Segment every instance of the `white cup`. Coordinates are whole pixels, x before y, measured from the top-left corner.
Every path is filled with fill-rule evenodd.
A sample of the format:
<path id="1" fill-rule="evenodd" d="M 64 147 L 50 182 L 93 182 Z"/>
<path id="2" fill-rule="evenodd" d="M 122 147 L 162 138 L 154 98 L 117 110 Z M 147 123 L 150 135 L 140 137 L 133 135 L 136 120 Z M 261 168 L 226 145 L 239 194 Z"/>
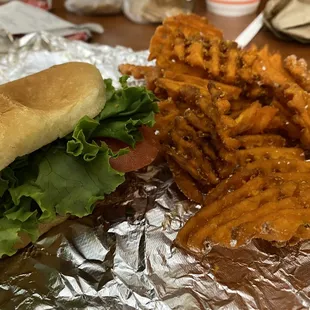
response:
<path id="1" fill-rule="evenodd" d="M 260 0 L 206 0 L 206 3 L 208 11 L 215 14 L 225 16 L 235 17 L 239 16 L 248 15 L 253 13 L 257 10 Z"/>

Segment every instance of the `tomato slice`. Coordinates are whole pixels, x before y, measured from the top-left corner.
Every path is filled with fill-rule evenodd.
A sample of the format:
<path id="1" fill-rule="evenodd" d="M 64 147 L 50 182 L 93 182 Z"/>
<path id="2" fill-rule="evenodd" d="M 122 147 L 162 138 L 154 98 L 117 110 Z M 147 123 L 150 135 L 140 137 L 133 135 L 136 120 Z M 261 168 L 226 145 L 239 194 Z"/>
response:
<path id="1" fill-rule="evenodd" d="M 158 154 L 159 150 L 159 143 L 154 133 L 154 129 L 144 126 L 140 128 L 144 138 L 141 142 L 137 143 L 134 149 L 129 147 L 130 151 L 126 154 L 114 159 L 110 159 L 110 163 L 113 168 L 118 171 L 125 172 L 135 171 L 144 167 L 150 164 L 154 161 Z M 125 143 L 115 139 L 105 138 L 101 140 L 106 142 L 111 149 L 115 152 L 119 151 L 122 147 L 123 149 L 129 146 Z"/>

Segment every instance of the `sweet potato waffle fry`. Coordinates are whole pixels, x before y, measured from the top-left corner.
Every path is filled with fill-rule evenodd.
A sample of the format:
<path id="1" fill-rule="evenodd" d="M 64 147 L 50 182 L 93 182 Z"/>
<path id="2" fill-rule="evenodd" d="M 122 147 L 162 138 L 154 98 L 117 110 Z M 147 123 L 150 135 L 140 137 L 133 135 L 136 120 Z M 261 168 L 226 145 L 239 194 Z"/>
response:
<path id="1" fill-rule="evenodd" d="M 232 248 L 245 244 L 255 237 L 276 242 L 280 245 L 293 244 L 301 240 L 310 239 L 310 165 L 305 154 L 310 148 L 310 74 L 304 61 L 291 56 L 283 61 L 279 53 L 271 53 L 267 46 L 260 49 L 254 46 L 246 50 L 240 49 L 235 42 L 224 40 L 221 33 L 204 18 L 194 15 L 179 15 L 165 20 L 162 26 L 158 27 L 151 41 L 149 60 L 155 60 L 157 64 L 151 68 L 126 64 L 119 67 L 122 73 L 145 79 L 149 88 L 161 99 L 159 104 L 160 112 L 156 117 L 156 128 L 163 152 L 177 185 L 187 198 L 202 205 L 200 211 L 190 219 L 180 231 L 176 240 L 176 245 L 197 256 L 202 257 L 207 243 L 218 244 Z"/>
<path id="2" fill-rule="evenodd" d="M 128 64 L 123 64 L 119 66 L 119 70 L 125 75 L 130 75 L 137 79 L 145 79 L 146 83 L 146 87 L 150 90 L 154 91 L 155 87 L 155 82 L 158 78 L 162 76 L 162 72 L 160 68 L 153 66 L 136 66 Z"/>
<path id="3" fill-rule="evenodd" d="M 169 71 L 165 71 L 164 76 L 166 78 L 174 81 L 186 83 L 188 85 L 190 85 L 205 89 L 208 89 L 209 85 L 211 81 L 207 79 L 204 79 L 186 74 L 179 74 L 175 72 Z M 227 99 L 228 100 L 236 100 L 240 98 L 240 96 L 242 89 L 238 87 L 214 81 L 212 81 L 213 85 L 218 89 L 221 90 L 223 98 Z"/>
<path id="4" fill-rule="evenodd" d="M 236 188 L 231 188 L 207 206 L 203 208 L 193 217 L 189 220 L 179 233 L 176 242 L 179 246 L 196 255 L 201 256 L 204 252 L 205 242 L 209 241 L 221 244 L 228 247 L 234 247 L 239 246 L 247 242 L 253 238 L 260 238 L 271 241 L 288 241 L 293 237 L 296 230 L 301 226 L 306 224 L 309 219 L 310 211 L 308 207 L 310 201 L 309 196 L 306 192 L 309 191 L 309 172 L 286 172 L 284 173 L 272 173 L 267 176 L 259 175 L 255 177 L 251 176 L 249 181 L 240 182 Z M 306 216 L 303 223 L 300 216 L 297 224 L 293 228 L 291 219 L 279 216 L 274 218 L 274 215 L 284 211 L 295 211 L 297 216 L 301 212 Z M 281 220 L 283 225 L 278 226 Z M 290 222 L 286 226 L 284 222 Z"/>
<path id="5" fill-rule="evenodd" d="M 292 55 L 291 55 L 284 60 L 284 66 L 288 71 L 300 87 L 302 88 L 309 93 L 310 91 L 310 71 L 308 71 L 308 67 L 306 62 L 303 58 L 298 60 L 296 56 Z"/>
<path id="6" fill-rule="evenodd" d="M 202 18 L 195 15 L 178 15 L 178 16 L 167 18 L 162 25 L 157 28 L 154 35 L 151 40 L 149 61 L 156 58 L 158 63 L 164 64 L 166 60 L 176 56 L 182 60 L 187 43 L 193 40 L 207 40 L 209 37 L 219 41 L 222 37 L 222 33 L 217 29 L 208 23 L 206 18 Z"/>
<path id="7" fill-rule="evenodd" d="M 301 128 L 299 134 L 299 138 L 302 144 L 305 149 L 310 149 L 310 98 L 310 94 L 304 90 L 296 83 L 291 83 L 278 88 L 275 92 L 276 97 L 284 108 L 289 109 L 292 114 L 291 121 L 297 126 Z"/>

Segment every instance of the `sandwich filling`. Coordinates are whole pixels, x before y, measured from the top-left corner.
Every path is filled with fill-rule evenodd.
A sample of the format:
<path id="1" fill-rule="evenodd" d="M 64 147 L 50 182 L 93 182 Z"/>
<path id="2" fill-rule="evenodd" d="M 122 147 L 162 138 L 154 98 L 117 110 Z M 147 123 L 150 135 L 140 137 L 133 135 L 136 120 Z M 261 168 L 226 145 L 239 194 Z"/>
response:
<path id="1" fill-rule="evenodd" d="M 107 101 L 105 107 L 97 117 L 93 119 L 85 116 L 77 123 L 72 133 L 28 155 L 18 158 L 0 173 L 0 258 L 4 255 L 14 255 L 23 235 L 27 235 L 34 243 L 40 235 L 39 224 L 53 222 L 58 215 L 63 216 L 70 215 L 81 217 L 91 214 L 97 201 L 104 199 L 105 195 L 112 192 L 125 181 L 124 173 L 111 167 L 110 160 L 128 153 L 129 149 L 125 148 L 115 152 L 104 142 L 105 138 L 119 140 L 132 148 L 144 138 L 139 127 L 144 126 L 152 127 L 155 123 L 154 116 L 158 110 L 156 97 L 143 87 L 129 87 L 125 76 L 120 79 L 122 89 L 115 90 L 110 79 L 105 80 Z"/>

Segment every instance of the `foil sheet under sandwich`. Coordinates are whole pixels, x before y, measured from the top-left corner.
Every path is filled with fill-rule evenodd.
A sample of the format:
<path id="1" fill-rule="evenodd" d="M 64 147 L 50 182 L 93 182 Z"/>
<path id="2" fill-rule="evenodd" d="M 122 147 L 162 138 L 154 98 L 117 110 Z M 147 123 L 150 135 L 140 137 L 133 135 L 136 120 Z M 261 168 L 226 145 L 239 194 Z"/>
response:
<path id="1" fill-rule="evenodd" d="M 191 204 L 180 194 L 166 165 L 149 166 L 142 171 L 128 174 L 126 182 L 97 208 L 92 216 L 81 219 L 71 219 L 47 233 L 34 245 L 30 246 L 13 257 L 0 260 L 0 309 L 34 310 L 65 309 L 156 309 L 161 310 L 176 309 L 310 309 L 310 241 L 288 248 L 277 248 L 267 242 L 256 241 L 247 246 L 236 250 L 214 247 L 201 262 L 173 247 L 173 240 L 184 221 L 200 207 Z M 106 78 L 112 78 L 116 86 L 119 75 L 117 66 L 122 63 L 147 64 L 147 51 L 135 52 L 128 48 L 91 45 L 81 42 L 68 41 L 45 33 L 28 35 L 16 42 L 7 55 L 0 57 L 0 83 L 4 83 L 60 63 L 71 61 L 85 61 L 95 64 Z"/>

